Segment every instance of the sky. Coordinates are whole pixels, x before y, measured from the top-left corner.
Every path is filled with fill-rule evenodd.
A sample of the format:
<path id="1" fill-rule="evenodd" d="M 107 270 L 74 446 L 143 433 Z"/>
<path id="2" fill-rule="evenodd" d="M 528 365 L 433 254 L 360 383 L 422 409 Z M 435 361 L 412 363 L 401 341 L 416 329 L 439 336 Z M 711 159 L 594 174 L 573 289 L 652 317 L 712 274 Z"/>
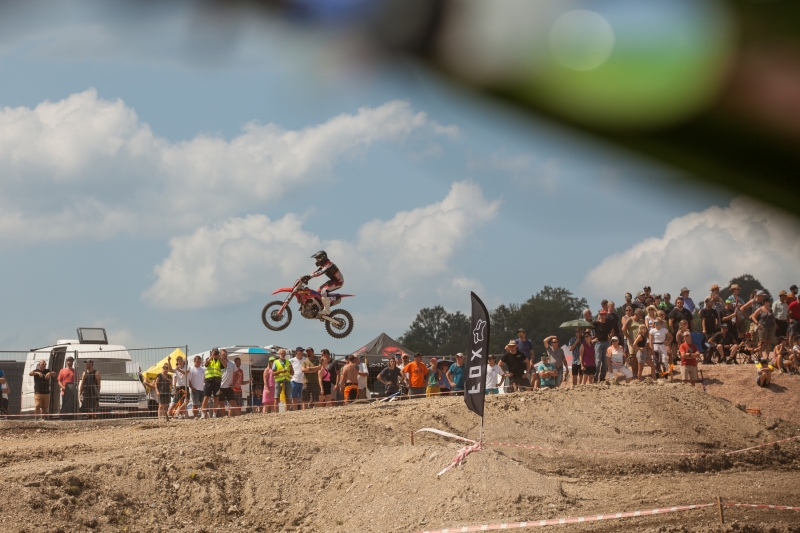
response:
<path id="1" fill-rule="evenodd" d="M 328 347 L 334 354 L 352 352 L 380 333 L 402 335 L 421 308 L 442 304 L 448 311 L 468 310 L 470 290 L 480 294 L 489 307 L 523 301 L 546 285 L 567 287 L 596 308 L 601 298 L 616 299 L 649 283 L 657 293 L 690 286 L 700 298 L 711 285 L 748 272 L 774 290 L 793 284 L 799 252 L 797 220 L 726 190 L 703 187 L 677 171 L 476 94 L 410 60 L 355 62 L 349 39 L 287 27 L 249 13 L 210 16 L 178 1 L 144 11 L 92 2 L 57 2 L 40 9 L 32 4 L 5 6 L 0 23 L 0 260 L 3 266 L 0 350 L 26 349 L 74 337 L 76 327 L 105 326 L 111 341 L 134 348 L 188 344 L 190 353 L 232 344 Z M 346 277 L 343 292 L 356 294 L 342 305 L 354 315 L 355 331 L 344 341 L 330 338 L 319 323 L 296 316 L 287 330 L 275 333 L 261 326 L 260 312 L 275 290 L 314 270 L 311 254 L 324 248 Z"/>

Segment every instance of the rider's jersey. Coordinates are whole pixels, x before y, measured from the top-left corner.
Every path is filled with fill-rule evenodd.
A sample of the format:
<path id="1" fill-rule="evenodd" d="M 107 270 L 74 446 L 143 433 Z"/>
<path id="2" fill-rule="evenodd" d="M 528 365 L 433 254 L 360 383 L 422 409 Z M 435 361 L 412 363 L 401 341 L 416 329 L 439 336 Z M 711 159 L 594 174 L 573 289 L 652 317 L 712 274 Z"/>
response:
<path id="1" fill-rule="evenodd" d="M 331 280 L 336 282 L 343 283 L 343 276 L 341 272 L 335 264 L 330 261 L 328 261 L 319 267 L 316 271 L 311 274 L 311 277 L 317 277 L 326 274 Z"/>

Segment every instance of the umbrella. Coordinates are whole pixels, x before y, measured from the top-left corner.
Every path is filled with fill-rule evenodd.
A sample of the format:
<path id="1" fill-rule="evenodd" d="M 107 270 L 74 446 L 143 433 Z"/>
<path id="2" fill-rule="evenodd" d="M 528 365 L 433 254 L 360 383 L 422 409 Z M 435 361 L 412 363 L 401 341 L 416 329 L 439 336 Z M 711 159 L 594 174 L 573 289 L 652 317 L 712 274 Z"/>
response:
<path id="1" fill-rule="evenodd" d="M 243 348 L 235 351 L 232 355 L 231 360 L 235 357 L 240 357 L 242 361 L 242 364 L 253 364 L 267 360 L 271 352 L 259 347 L 253 347 L 251 348 Z"/>
<path id="2" fill-rule="evenodd" d="M 558 327 L 562 328 L 583 327 L 591 328 L 594 325 L 583 319 L 577 319 L 575 320 L 568 321 L 563 323 Z"/>

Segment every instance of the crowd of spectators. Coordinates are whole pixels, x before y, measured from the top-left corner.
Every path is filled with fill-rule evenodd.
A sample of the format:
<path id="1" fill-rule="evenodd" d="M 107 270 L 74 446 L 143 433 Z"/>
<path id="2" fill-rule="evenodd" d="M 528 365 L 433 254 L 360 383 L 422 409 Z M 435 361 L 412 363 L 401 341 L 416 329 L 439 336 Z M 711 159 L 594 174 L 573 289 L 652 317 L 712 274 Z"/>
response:
<path id="1" fill-rule="evenodd" d="M 723 300 L 718 284 L 711 287 L 708 296 L 697 305 L 685 286 L 673 302 L 670 294 L 656 294 L 647 286 L 635 296 L 627 292 L 620 317 L 614 302 L 603 300 L 597 314 L 586 308 L 581 314 L 582 321 L 563 348 L 556 334 L 545 338 L 540 352 L 521 327 L 517 338 L 509 340 L 501 357 L 489 356 L 486 380 L 486 394 L 498 394 L 503 386 L 508 393 L 570 384 L 576 386 L 611 380 L 674 379 L 676 365 L 683 383 L 698 383 L 698 364 L 755 364 L 758 386 L 769 386 L 773 371 L 795 374 L 800 360 L 800 304 L 797 286 L 781 292 L 774 303 L 763 290 L 754 291 L 746 302 L 740 295 L 740 289 L 735 283 L 729 287 L 731 296 Z M 297 347 L 290 358 L 284 348 L 270 357 L 256 393 L 259 401 L 255 410 L 264 413 L 278 412 L 280 401 L 288 411 L 332 406 L 367 399 L 368 369 L 365 359 L 351 354 L 342 361 L 334 360 L 326 348 L 317 356 L 313 348 Z M 174 367 L 167 361 L 158 377 L 143 382 L 157 393 L 159 417 L 188 417 L 187 406 L 191 401 L 193 418 L 240 415 L 243 403 L 242 386 L 251 382 L 244 379 L 239 357 L 229 362 L 226 350 L 213 348 L 205 361 L 195 355 L 192 366 L 179 356 Z M 397 352 L 375 378 L 384 388 L 385 396 L 410 397 L 463 394 L 465 379 L 464 355 L 458 352 L 453 363 L 432 358 L 425 364 L 422 353 L 412 355 Z M 34 371 L 43 383 L 49 375 L 46 367 Z M 43 398 L 37 400 L 37 408 L 46 403 Z"/>

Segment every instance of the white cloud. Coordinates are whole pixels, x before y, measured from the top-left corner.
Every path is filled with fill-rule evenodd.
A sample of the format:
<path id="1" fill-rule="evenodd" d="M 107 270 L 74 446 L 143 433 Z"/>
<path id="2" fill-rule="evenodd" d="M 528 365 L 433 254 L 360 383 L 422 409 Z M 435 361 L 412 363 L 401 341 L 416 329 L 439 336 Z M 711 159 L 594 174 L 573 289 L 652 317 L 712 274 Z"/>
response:
<path id="1" fill-rule="evenodd" d="M 711 207 L 700 213 L 691 213 L 673 220 L 667 226 L 663 237 L 648 239 L 623 252 L 609 256 L 586 275 L 582 288 L 587 294 L 599 297 L 617 296 L 650 284 L 655 292 L 671 292 L 674 296 L 683 285 L 692 289 L 695 300 L 707 293 L 709 287 L 715 283 L 722 285 L 734 277 L 747 273 L 753 275 L 774 292 L 797 282 L 797 267 L 800 262 L 800 224 L 798 220 L 776 209 L 743 197 L 737 197 L 726 207 Z"/>
<path id="2" fill-rule="evenodd" d="M 169 235 L 277 201 L 288 190 L 327 178 L 338 159 L 380 141 L 402 142 L 415 133 L 451 135 L 452 131 L 429 120 L 425 113 L 413 111 L 407 102 L 393 101 L 374 108 L 360 108 L 356 114 L 341 114 L 323 123 L 298 130 L 285 130 L 273 124 L 248 123 L 239 136 L 229 140 L 202 134 L 188 141 L 172 143 L 155 135 L 122 100 L 109 101 L 99 98 L 95 90 L 87 90 L 56 102 L 44 102 L 33 108 L 0 108 L 0 238 L 30 241 L 72 238 L 108 238 L 119 233 Z"/>
<path id="3" fill-rule="evenodd" d="M 425 288 L 425 280 L 443 283 L 445 287 L 462 287 L 467 281 L 450 262 L 456 251 L 468 244 L 477 229 L 495 216 L 500 202 L 488 202 L 477 185 L 467 182 L 458 182 L 453 184 L 446 198 L 440 202 L 409 211 L 399 212 L 389 220 L 373 220 L 362 225 L 354 242 L 339 240 L 325 241 L 302 229 L 302 219 L 290 214 L 275 222 L 262 215 L 233 218 L 222 224 L 200 228 L 190 235 L 173 239 L 171 253 L 155 270 L 157 281 L 142 296 L 154 305 L 169 308 L 203 308 L 219 303 L 233 303 L 245 301 L 254 294 L 264 294 L 277 287 L 268 286 L 270 280 L 282 280 L 276 283 L 289 283 L 310 269 L 309 255 L 323 247 L 344 272 L 348 290 L 368 289 L 372 292 L 390 292 L 398 294 L 411 288 Z"/>

